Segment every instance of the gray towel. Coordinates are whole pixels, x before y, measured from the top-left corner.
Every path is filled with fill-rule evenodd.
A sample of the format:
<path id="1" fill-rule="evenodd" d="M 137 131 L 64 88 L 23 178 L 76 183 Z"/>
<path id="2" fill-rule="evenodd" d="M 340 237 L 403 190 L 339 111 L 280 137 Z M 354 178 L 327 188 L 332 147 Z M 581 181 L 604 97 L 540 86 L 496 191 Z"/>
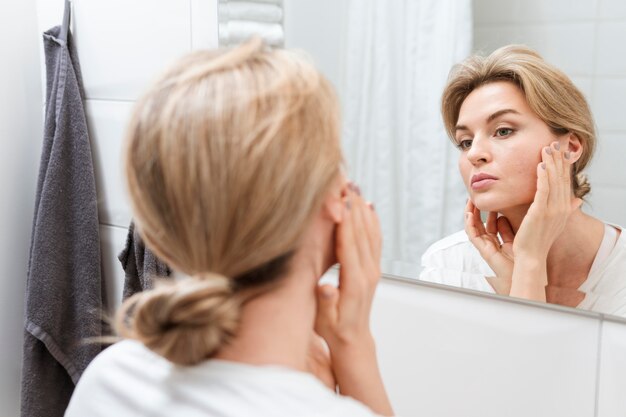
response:
<path id="1" fill-rule="evenodd" d="M 102 336 L 101 314 L 102 310 L 99 228 L 94 170 L 84 108 L 80 70 L 72 39 L 62 27 L 55 27 L 44 33 L 47 79 L 45 124 L 32 233 L 25 301 L 25 325 L 21 404 L 21 416 L 26 417 L 54 417 L 63 415 L 74 387 L 88 364 L 102 349 L 97 343 L 85 344 L 84 339 Z M 69 22 L 69 9 L 66 4 L 65 28 Z"/>
<path id="2" fill-rule="evenodd" d="M 118 257 L 125 272 L 125 279 L 123 293 L 124 300 L 136 293 L 153 287 L 153 282 L 154 278 L 170 277 L 171 271 L 169 267 L 155 256 L 144 244 L 138 232 L 136 231 L 133 222 L 129 228 L 125 247 Z"/>

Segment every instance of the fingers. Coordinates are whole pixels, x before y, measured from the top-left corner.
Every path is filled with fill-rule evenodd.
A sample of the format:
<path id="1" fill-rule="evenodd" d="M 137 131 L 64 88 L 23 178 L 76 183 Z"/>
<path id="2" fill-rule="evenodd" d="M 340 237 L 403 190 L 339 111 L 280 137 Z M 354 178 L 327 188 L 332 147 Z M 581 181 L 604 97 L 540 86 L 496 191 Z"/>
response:
<path id="1" fill-rule="evenodd" d="M 354 201 L 353 193 L 349 188 L 344 198 L 344 211 L 341 223 L 337 226 L 336 239 L 336 255 L 342 272 L 347 269 L 348 270 L 359 267 L 360 264 L 358 251 L 355 250 L 353 209 Z M 340 286 L 343 288 L 347 283 L 340 281 Z"/>
<path id="2" fill-rule="evenodd" d="M 545 205 L 551 204 L 550 197 L 554 198 L 558 189 L 559 183 L 558 178 L 559 174 L 557 171 L 554 155 L 559 151 L 554 150 L 552 145 L 544 147 L 542 151 L 542 158 L 543 162 L 539 168 L 544 170 L 545 176 L 545 183 L 546 187 L 543 188 L 541 197 L 545 197 Z M 540 179 L 540 172 L 538 172 L 538 191 L 539 193 Z"/>
<path id="3" fill-rule="evenodd" d="M 337 227 L 337 258 L 340 264 L 340 281 L 339 311 L 353 313 L 360 310 L 361 306 L 370 302 L 375 290 L 376 284 L 380 278 L 380 258 L 382 242 L 378 218 L 371 204 L 367 203 L 360 195 L 360 189 L 351 183 L 345 193 L 346 203 L 346 215 L 344 219 Z"/>
<path id="4" fill-rule="evenodd" d="M 513 242 L 515 237 L 512 227 L 510 223 L 506 217 L 502 216 L 497 219 L 497 229 L 500 236 L 503 244 Z"/>
<path id="5" fill-rule="evenodd" d="M 379 219 L 373 205 L 363 199 L 357 186 L 352 185 L 351 189 L 354 193 L 352 196 L 353 226 L 354 238 L 359 250 L 359 257 L 362 265 L 375 268 L 379 268 L 382 242 Z"/>
<path id="6" fill-rule="evenodd" d="M 483 235 L 488 234 L 483 223 L 480 215 L 480 211 L 475 206 L 471 200 L 469 200 L 466 206 L 465 219 L 465 230 L 470 240 L 478 238 Z"/>
<path id="7" fill-rule="evenodd" d="M 544 147 L 541 154 L 543 162 L 538 166 L 537 173 L 538 179 L 536 201 L 546 208 L 551 208 L 557 212 L 569 208 L 572 203 L 571 168 L 570 152 L 565 149 L 561 149 L 561 144 L 558 142 L 553 142 L 550 146 Z"/>
<path id="8" fill-rule="evenodd" d="M 474 225 L 474 206 L 471 200 L 468 199 L 465 210 L 465 214 L 464 225 L 466 233 L 471 241 L 479 236 L 479 231 Z"/>
<path id="9" fill-rule="evenodd" d="M 315 326 L 315 331 L 323 337 L 337 321 L 339 292 L 337 288 L 328 284 L 317 287 L 317 314 Z"/>
<path id="10" fill-rule="evenodd" d="M 365 207 L 365 203 L 360 194 L 360 190 L 355 184 L 350 184 L 348 194 L 351 200 L 352 227 L 353 239 L 360 264 L 362 265 L 367 261 L 372 250 L 367 233 L 366 221 L 364 211 Z"/>
<path id="11" fill-rule="evenodd" d="M 486 232 L 491 235 L 496 236 L 498 231 L 497 224 L 497 212 L 490 211 L 488 215 L 487 220 Z"/>
<path id="12" fill-rule="evenodd" d="M 547 207 L 550 190 L 547 168 L 547 162 L 542 162 L 537 165 L 537 189 L 536 194 L 533 202 L 543 208 Z"/>

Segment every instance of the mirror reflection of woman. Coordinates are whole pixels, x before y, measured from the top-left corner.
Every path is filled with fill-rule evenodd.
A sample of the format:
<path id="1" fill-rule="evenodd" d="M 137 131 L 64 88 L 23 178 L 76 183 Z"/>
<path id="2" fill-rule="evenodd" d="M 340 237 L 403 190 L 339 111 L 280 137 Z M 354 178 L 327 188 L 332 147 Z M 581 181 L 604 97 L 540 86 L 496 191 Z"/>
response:
<path id="1" fill-rule="evenodd" d="M 179 60 L 137 103 L 128 131 L 125 161 L 127 182 L 135 221 L 147 245 L 182 277 L 127 299 L 117 316 L 116 327 L 125 339 L 106 349 L 90 364 L 77 386 L 65 416 L 323 416 L 367 416 L 392 414 L 376 361 L 375 345 L 369 327 L 369 314 L 380 270 L 381 233 L 376 213 L 343 174 L 339 135 L 338 103 L 330 85 L 304 57 L 291 51 L 266 49 L 260 40 L 254 39 L 234 49 L 196 52 Z M 319 277 L 338 261 L 340 288 L 318 284 Z"/>
<path id="2" fill-rule="evenodd" d="M 620 226 L 606 223 L 583 212 L 580 207 L 591 188 L 583 172 L 591 159 L 596 145 L 596 135 L 592 115 L 584 96 L 563 73 L 543 60 L 537 53 L 523 46 L 507 46 L 497 50 L 487 57 L 473 56 L 453 67 L 442 98 L 442 115 L 447 132 L 459 151 L 459 169 L 469 195 L 465 211 L 465 230 L 434 243 L 423 256 L 421 279 L 533 300 L 553 303 L 613 314 L 626 315 L 626 239 Z M 486 216 L 484 224 L 481 213 Z"/>

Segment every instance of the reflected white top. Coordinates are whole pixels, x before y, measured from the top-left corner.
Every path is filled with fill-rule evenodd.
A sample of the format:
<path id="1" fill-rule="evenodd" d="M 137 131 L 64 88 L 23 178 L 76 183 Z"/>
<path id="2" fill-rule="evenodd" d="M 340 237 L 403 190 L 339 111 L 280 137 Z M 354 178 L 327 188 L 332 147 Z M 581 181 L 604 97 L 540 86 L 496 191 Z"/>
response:
<path id="1" fill-rule="evenodd" d="M 617 228 L 624 229 L 618 226 L 605 225 L 605 234 L 587 279 L 578 289 L 586 295 L 577 308 L 626 317 L 626 233 L 622 232 L 617 238 Z M 460 231 L 435 242 L 424 254 L 421 261 L 422 269 L 419 279 L 426 281 L 476 290 L 491 293 L 496 293 L 485 277 L 495 275 L 468 238 L 465 231 Z"/>
<path id="2" fill-rule="evenodd" d="M 329 389 L 310 374 L 276 366 L 255 366 L 220 360 L 210 360 L 191 367 L 176 366 L 135 341 L 124 340 L 106 349 L 92 361 L 79 381 L 64 417 L 125 417 L 148 416 L 160 417 L 173 416 L 195 417 L 266 416 L 278 417 L 283 416 L 343 416 L 371 417 L 375 415 L 370 409 L 353 399 L 339 395 Z"/>

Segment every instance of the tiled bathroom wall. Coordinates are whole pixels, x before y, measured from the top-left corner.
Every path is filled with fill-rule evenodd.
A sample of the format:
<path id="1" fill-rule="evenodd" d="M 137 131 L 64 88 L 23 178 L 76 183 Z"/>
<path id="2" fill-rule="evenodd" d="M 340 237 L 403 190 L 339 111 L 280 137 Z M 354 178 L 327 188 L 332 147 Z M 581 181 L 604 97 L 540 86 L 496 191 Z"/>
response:
<path id="1" fill-rule="evenodd" d="M 377 293 L 372 317 L 382 371 L 398 415 L 459 416 L 530 416 L 605 417 L 626 415 L 626 404 L 621 393 L 626 386 L 625 323 L 601 320 L 599 316 L 581 314 L 445 289 L 429 284 L 418 285 L 384 278 Z M 216 0 L 72 0 L 75 18 L 73 24 L 87 95 L 86 105 L 97 171 L 104 275 L 112 307 L 120 303 L 123 274 L 116 257 L 124 244 L 130 213 L 122 180 L 120 153 L 124 131 L 133 103 L 152 78 L 174 58 L 194 49 L 215 46 L 217 37 Z M 549 1 L 518 1 L 513 12 L 497 1 L 475 0 L 476 43 L 485 42 L 485 48 L 494 48 L 503 36 L 515 36 L 521 30 L 559 35 L 550 43 L 540 39 L 535 42 L 560 59 L 556 64 L 567 70 L 591 98 L 611 93 L 610 99 L 591 100 L 597 115 L 603 105 L 602 127 L 603 152 L 613 159 L 593 171 L 594 201 L 612 201 L 601 215 L 607 219 L 626 225 L 626 219 L 610 209 L 621 198 L 623 208 L 626 203 L 626 194 L 612 193 L 623 189 L 624 179 L 609 169 L 618 170 L 619 148 L 626 155 L 619 116 L 619 97 L 614 91 L 626 91 L 626 79 L 614 75 L 622 71 L 626 76 L 626 63 L 607 65 L 613 75 L 599 76 L 595 55 L 601 56 L 596 40 L 600 19 L 586 22 L 587 3 L 594 3 L 593 11 L 616 15 L 606 9 L 608 3 L 619 8 L 620 2 L 604 3 L 604 10 L 597 1 L 559 2 L 565 10 L 554 9 Z M 38 0 L 39 32 L 61 22 L 62 1 Z M 531 9 L 521 9 L 523 4 L 544 16 L 558 15 L 553 26 L 541 20 L 523 24 L 521 17 L 531 15 Z M 578 32 L 590 26 L 595 27 L 592 40 Z M 286 1 L 287 18 L 292 7 L 305 0 Z M 497 26 L 508 28 L 502 36 L 496 30 Z M 582 24 L 561 22 L 570 17 Z M 567 48 L 580 51 L 580 58 Z M 608 48 L 604 60 L 611 59 Z M 574 49 L 566 40 L 574 41 Z"/>
<path id="2" fill-rule="evenodd" d="M 474 50 L 488 53 L 505 44 L 514 43 L 524 44 L 535 49 L 548 61 L 554 64 L 568 74 L 582 91 L 590 103 L 596 122 L 598 134 L 598 144 L 597 153 L 588 171 L 592 191 L 584 210 L 606 221 L 626 226 L 626 168 L 623 161 L 626 156 L 626 118 L 623 110 L 626 104 L 626 54 L 623 49 L 626 38 L 626 1 L 616 0 L 474 0 Z"/>

